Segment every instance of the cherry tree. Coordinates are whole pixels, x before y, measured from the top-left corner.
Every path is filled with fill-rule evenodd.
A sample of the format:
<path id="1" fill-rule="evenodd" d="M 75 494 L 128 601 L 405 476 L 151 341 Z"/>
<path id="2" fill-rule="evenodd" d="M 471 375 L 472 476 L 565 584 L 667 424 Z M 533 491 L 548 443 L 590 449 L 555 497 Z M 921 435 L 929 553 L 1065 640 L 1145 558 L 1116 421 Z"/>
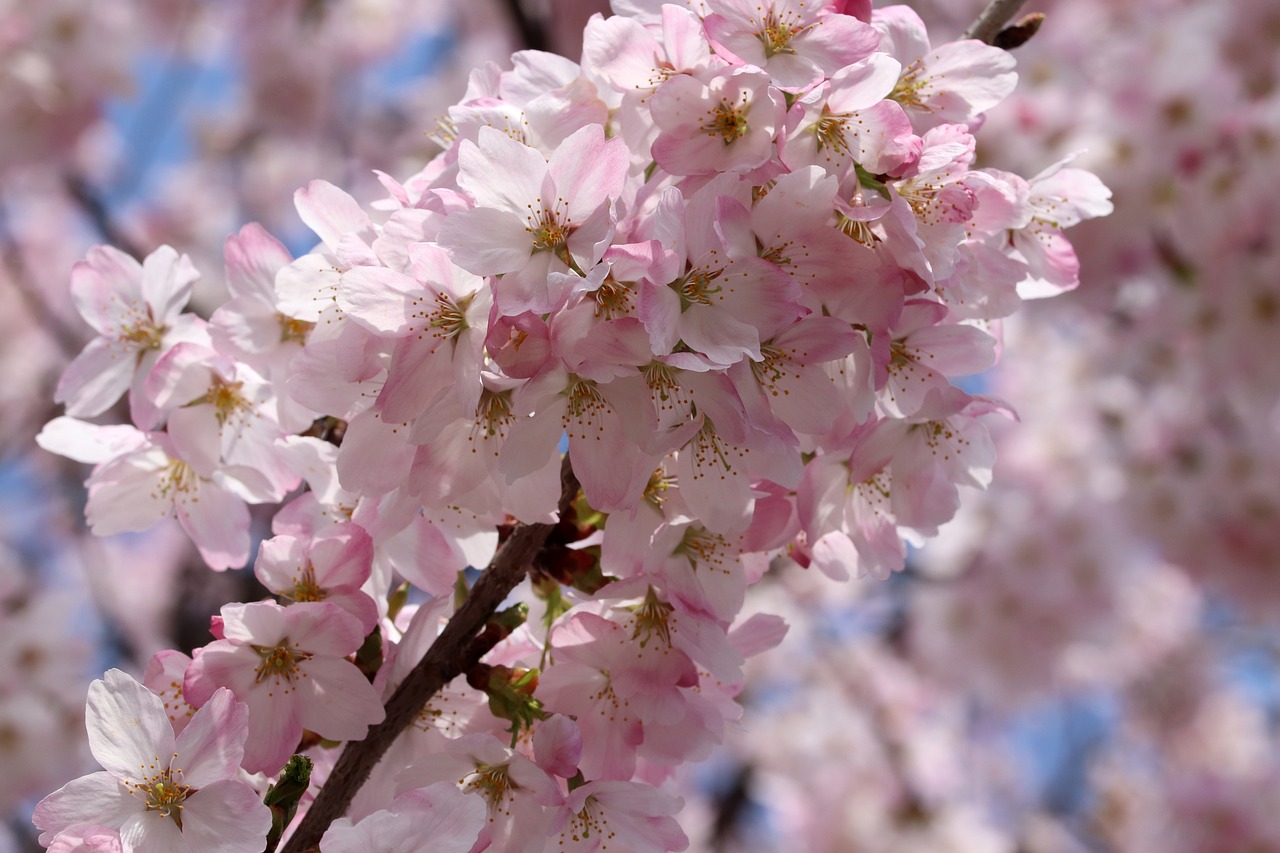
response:
<path id="1" fill-rule="evenodd" d="M 90 688 L 89 745 L 104 771 L 69 783 L 38 805 L 34 820 L 48 849 L 341 850 L 744 849 L 735 797 L 694 784 L 699 762 L 726 762 L 744 794 L 818 849 L 1056 849 L 1031 822 L 1003 823 L 965 783 L 964 752 L 1000 753 L 965 724 L 967 691 L 1012 707 L 1046 692 L 1046 675 L 1141 696 L 1164 667 L 1191 668 L 1206 532 L 1160 521 L 1161 464 L 1205 418 L 1160 397 L 1134 425 L 1108 420 L 1138 393 L 1051 325 L 1053 316 L 1086 316 L 1101 287 L 1122 290 L 1134 316 L 1154 300 L 1105 235 L 1085 245 L 1107 259 L 1100 285 L 1090 285 L 1065 230 L 1112 211 L 1108 186 L 1141 181 L 1016 121 L 1053 102 L 1053 91 L 1020 95 L 1014 54 L 1043 18 L 1012 20 L 1020 3 L 993 2 L 973 24 L 921 7 L 709 1 L 679 5 L 622 1 L 584 23 L 581 62 L 532 48 L 476 68 L 429 138 L 435 151 L 396 150 L 358 179 L 297 177 L 294 209 L 309 232 L 302 247 L 277 207 L 244 227 L 192 212 L 189 222 L 227 234 L 221 265 L 182 230 L 125 233 L 76 173 L 70 197 L 118 247 L 93 247 L 70 273 L 72 299 L 93 338 L 26 276 L 22 292 L 73 356 L 54 392 L 65 408 L 37 437 L 43 449 L 91 466 L 84 514 L 95 534 L 148 533 L 177 521 L 217 584 L 252 574 L 262 586 L 230 594 L 190 643 L 157 653 L 139 682 L 115 669 Z M 253 107 L 281 138 L 319 125 L 332 73 L 300 55 L 273 66 L 266 47 L 290 26 L 318 27 L 352 69 L 395 42 L 395 29 L 303 4 L 282 13 L 244 11 L 245 60 L 262 72 Z M 1236 437 L 1269 384 L 1245 353 L 1265 330 L 1265 275 L 1252 292 L 1215 301 L 1237 330 L 1205 350 L 1234 372 L 1214 425 Z M 1224 589 L 1247 589 L 1265 558 L 1266 523 L 1222 503 L 1193 514 L 1234 558 Z M 1265 818 L 1230 806 L 1233 787 L 1268 778 L 1261 764 L 1201 775 L 1153 796 L 1246 822 Z M 1198 261 L 1157 227 L 1143 260 L 1161 273 L 1197 277 Z M 1160 804 L 1106 828 L 1117 845 L 1158 845 Z M 800 686 L 843 717 L 743 707 Z M 1225 697 L 1195 718 L 1210 743 L 1218 719 L 1241 719 L 1252 744 L 1266 739 L 1244 706 Z M 883 615 L 836 651 L 822 638 L 824 620 L 857 622 L 856 611 Z M 1134 784 L 1118 749 L 1093 771 L 1102 792 Z M 281 102 L 269 80 L 305 80 L 314 102 Z M 1000 398 L 964 380 L 1001 362 Z M 1102 460 L 1083 448 L 1095 433 L 1126 445 Z M 114 732 L 145 719 L 145 739 L 116 744 Z M 1156 556 L 1126 537 L 1139 528 L 1161 545 Z M 1237 499 L 1266 506 L 1264 478 Z M 1153 342 L 1131 335 L 1123 365 Z M 1226 745 L 1184 758 L 1197 770 Z M 183 22 L 150 22 L 181 42 Z M 1112 94 L 1091 81 L 1079 91 L 1102 102 Z M 1088 329 L 1095 354 L 1114 337 Z M 1072 116 L 1081 138 L 1097 126 Z M 814 778 L 840 779 L 814 795 Z"/>

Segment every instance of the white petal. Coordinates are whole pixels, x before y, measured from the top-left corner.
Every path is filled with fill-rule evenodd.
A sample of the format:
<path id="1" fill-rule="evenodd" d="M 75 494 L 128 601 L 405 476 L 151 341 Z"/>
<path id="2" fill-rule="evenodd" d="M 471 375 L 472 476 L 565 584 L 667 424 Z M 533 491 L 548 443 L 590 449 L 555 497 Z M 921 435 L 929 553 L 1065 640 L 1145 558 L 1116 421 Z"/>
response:
<path id="1" fill-rule="evenodd" d="M 103 768 L 124 779 L 140 779 L 168 768 L 173 751 L 174 735 L 161 699 L 122 671 L 114 668 L 90 686 L 86 714 L 86 723 L 91 753 Z"/>
<path id="2" fill-rule="evenodd" d="M 195 793 L 184 803 L 182 832 L 186 850 L 195 853 L 259 853 L 264 849 L 266 836 L 271 826 L 271 812 L 253 789 L 247 785 L 233 780 L 221 780 L 208 785 Z"/>
<path id="3" fill-rule="evenodd" d="M 142 802 L 130 794 L 111 773 L 103 771 L 75 779 L 43 799 L 35 808 L 31 821 L 43 832 L 40 838 L 41 844 L 48 845 L 54 835 L 76 824 L 94 824 L 117 829 L 133 814 L 142 810 Z"/>
<path id="4" fill-rule="evenodd" d="M 243 755 L 243 746 L 248 730 L 248 708 L 226 689 L 219 689 L 194 715 L 176 741 L 173 767 L 181 770 L 183 783 L 196 788 L 202 788 L 216 781 L 231 778 L 237 774 Z"/>

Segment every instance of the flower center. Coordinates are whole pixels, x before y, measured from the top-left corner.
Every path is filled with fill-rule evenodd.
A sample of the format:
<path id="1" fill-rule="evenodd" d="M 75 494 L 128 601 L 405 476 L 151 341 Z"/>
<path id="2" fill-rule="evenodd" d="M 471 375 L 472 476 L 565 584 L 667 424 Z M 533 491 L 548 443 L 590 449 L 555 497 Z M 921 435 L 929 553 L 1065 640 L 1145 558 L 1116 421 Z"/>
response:
<path id="1" fill-rule="evenodd" d="M 767 58 L 779 54 L 795 54 L 796 50 L 791 44 L 792 39 L 808 28 L 800 23 L 788 20 L 791 15 L 787 14 L 780 18 L 776 11 L 770 11 L 766 17 L 761 29 L 757 32 L 757 36 L 764 46 Z"/>
<path id="2" fill-rule="evenodd" d="M 512 797 L 512 791 L 518 787 L 510 778 L 508 765 L 493 766 L 477 762 L 476 771 L 458 782 L 468 792 L 479 792 L 489 803 L 491 809 L 497 808 L 505 801 Z"/>
<path id="3" fill-rule="evenodd" d="M 260 663 L 256 670 L 255 683 L 260 683 L 268 678 L 282 679 L 291 684 L 299 673 L 299 663 L 304 662 L 312 657 L 311 653 L 302 652 L 290 646 L 286 637 L 279 645 L 272 647 L 254 645 L 250 646 L 260 655 Z"/>
<path id="4" fill-rule="evenodd" d="M 645 647 L 650 639 L 659 637 L 668 648 L 671 644 L 671 640 L 669 618 L 674 609 L 672 605 L 660 599 L 653 588 L 649 587 L 644 600 L 635 611 L 636 623 L 632 638 L 638 639 L 641 647 Z"/>
<path id="5" fill-rule="evenodd" d="M 149 308 L 144 309 L 134 306 L 128 310 L 129 318 L 132 322 L 119 328 L 116 337 L 119 341 L 132 345 L 131 348 L 142 351 L 160 348 L 166 328 L 158 326 L 153 319 Z"/>
<path id="6" fill-rule="evenodd" d="M 314 567 L 309 563 L 299 578 L 295 576 L 293 594 L 289 597 L 296 602 L 313 602 L 326 600 L 327 592 L 316 583 Z"/>
<path id="7" fill-rule="evenodd" d="M 819 150 L 829 150 L 841 156 L 849 156 L 850 152 L 846 134 L 847 126 L 847 116 L 831 113 L 825 105 L 822 116 L 814 123 L 812 131 L 815 135 Z"/>
<path id="8" fill-rule="evenodd" d="M 207 394 L 195 403 L 206 402 L 214 407 L 216 419 L 220 424 L 224 424 L 234 413 L 250 408 L 250 403 L 240 392 L 243 386 L 243 382 L 228 383 L 216 377 Z"/>
<path id="9" fill-rule="evenodd" d="M 679 545 L 674 549 L 674 553 L 685 557 L 694 569 L 704 568 L 729 574 L 730 570 L 726 564 L 724 555 L 729 546 L 723 537 L 700 526 L 691 526 L 685 532 Z"/>
<path id="10" fill-rule="evenodd" d="M 726 147 L 749 132 L 745 106 L 746 94 L 741 99 L 743 103 L 737 107 L 727 100 L 723 100 L 712 110 L 708 111 L 710 119 L 700 128 L 709 135 L 720 137 Z"/>
<path id="11" fill-rule="evenodd" d="M 307 335 L 315 327 L 314 323 L 289 317 L 281 313 L 276 313 L 276 319 L 281 329 L 279 343 L 286 343 L 292 342 L 301 344 L 305 343 Z"/>
<path id="12" fill-rule="evenodd" d="M 425 315 L 429 328 L 435 330 L 433 337 L 454 338 L 468 327 L 465 312 L 466 303 L 470 301 L 469 296 L 461 305 L 446 294 L 438 293 L 435 297 L 436 307 Z"/>
<path id="13" fill-rule="evenodd" d="M 569 825 L 564 831 L 573 841 L 578 842 L 591 838 L 592 834 L 606 842 L 612 839 L 615 833 L 609 831 L 609 823 L 595 797 L 589 795 L 584 801 L 582 809 L 571 816 Z"/>
<path id="14" fill-rule="evenodd" d="M 904 106 L 911 106 L 923 109 L 927 109 L 922 102 L 922 96 L 921 91 L 930 83 L 930 77 L 923 76 L 924 68 L 922 60 L 915 60 L 902 74 L 899 80 L 887 98 L 893 100 Z"/>
<path id="15" fill-rule="evenodd" d="M 471 435 L 472 453 L 477 452 L 476 440 L 485 441 L 492 439 L 504 440 L 508 430 L 515 419 L 511 412 L 511 392 L 485 389 L 482 393 L 476 409 L 475 424 Z M 494 456 L 498 456 L 499 448 L 495 446 L 492 451 Z"/>
<path id="16" fill-rule="evenodd" d="M 171 459 L 159 482 L 158 493 L 155 497 L 170 498 L 176 498 L 178 494 L 185 494 L 193 490 L 197 485 L 199 477 L 191 466 L 181 460 Z"/>
<path id="17" fill-rule="evenodd" d="M 181 830 L 182 818 L 183 802 L 196 790 L 174 779 L 175 775 L 180 779 L 182 775 L 181 769 L 169 768 L 157 770 L 161 761 L 157 756 L 149 768 L 158 771 L 146 777 L 139 783 L 125 781 L 124 785 L 131 793 L 139 796 L 145 802 L 145 810 L 158 812 L 161 816 L 172 818 Z"/>
<path id="18" fill-rule="evenodd" d="M 566 213 L 558 213 L 544 204 L 541 210 L 535 213 L 531 205 L 526 229 L 532 236 L 532 248 L 534 252 L 550 251 L 568 265 L 569 255 L 567 245 L 568 238 L 575 229 L 568 223 L 567 206 L 563 199 L 557 199 L 556 207 L 566 207 Z"/>
<path id="19" fill-rule="evenodd" d="M 632 310 L 632 293 L 627 284 L 616 281 L 611 275 L 606 277 L 599 287 L 591 294 L 596 304 L 595 316 L 609 319 L 630 314 Z"/>
<path id="20" fill-rule="evenodd" d="M 672 286 L 680 296 L 683 311 L 694 304 L 711 305 L 712 301 L 711 297 L 721 292 L 723 287 L 712 283 L 724 273 L 723 269 L 706 270 L 700 269 L 695 269 L 676 282 Z"/>

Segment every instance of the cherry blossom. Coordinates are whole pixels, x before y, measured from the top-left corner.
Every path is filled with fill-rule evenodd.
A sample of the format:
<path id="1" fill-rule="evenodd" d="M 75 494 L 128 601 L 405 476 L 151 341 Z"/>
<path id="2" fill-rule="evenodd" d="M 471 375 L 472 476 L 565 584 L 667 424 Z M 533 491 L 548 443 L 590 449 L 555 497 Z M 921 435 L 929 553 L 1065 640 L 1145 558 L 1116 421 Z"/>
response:
<path id="1" fill-rule="evenodd" d="M 90 687 L 86 721 L 91 751 L 104 770 L 74 781 L 40 801 L 33 820 L 42 831 L 41 844 L 52 845 L 63 832 L 101 837 L 104 832 L 81 828 L 89 825 L 119 832 L 121 850 L 244 851 L 258 850 L 270 824 L 269 813 L 256 792 L 239 778 L 239 766 L 247 734 L 248 712 L 227 690 L 214 691 L 176 740 L 160 699 L 119 670 L 112 670 Z"/>
<path id="2" fill-rule="evenodd" d="M 202 706 L 222 687 L 226 687 L 249 708 L 249 726 L 242 765 L 251 772 L 277 772 L 296 749 L 304 727 L 328 738 L 363 738 L 368 726 L 381 720 L 384 712 L 371 686 L 345 656 L 355 651 L 363 639 L 358 619 L 329 602 L 304 602 L 285 607 L 269 602 L 225 605 L 221 612 L 222 638 L 204 647 L 186 673 L 183 696 L 195 706 Z"/>

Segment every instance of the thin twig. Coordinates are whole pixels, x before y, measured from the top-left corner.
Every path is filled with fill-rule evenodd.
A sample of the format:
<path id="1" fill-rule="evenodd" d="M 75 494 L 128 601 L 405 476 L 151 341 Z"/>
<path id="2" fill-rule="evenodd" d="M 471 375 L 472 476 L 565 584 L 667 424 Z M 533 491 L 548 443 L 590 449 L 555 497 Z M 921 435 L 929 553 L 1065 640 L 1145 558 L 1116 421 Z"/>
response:
<path id="1" fill-rule="evenodd" d="M 1025 4 L 1026 0 L 992 0 L 965 32 L 962 36 L 963 39 L 976 39 L 990 44 L 995 37 L 1020 9 Z"/>
<path id="2" fill-rule="evenodd" d="M 431 647 L 387 702 L 384 722 L 371 728 L 364 740 L 347 744 L 320 792 L 281 853 L 304 853 L 317 847 L 328 825 L 343 814 L 380 759 L 403 730 L 415 719 L 422 708 L 443 686 L 475 663 L 485 650 L 473 646 L 473 639 L 523 577 L 556 524 L 518 525 L 470 591 L 462 606 L 456 611 Z M 561 472 L 562 491 L 559 506 L 562 518 L 577 495 L 578 485 L 566 455 Z"/>
<path id="3" fill-rule="evenodd" d="M 90 184 L 83 178 L 74 174 L 67 174 L 64 178 L 64 183 L 69 194 L 76 202 L 106 241 L 140 261 L 146 254 L 139 245 L 129 238 L 116 223 L 105 203 Z"/>

